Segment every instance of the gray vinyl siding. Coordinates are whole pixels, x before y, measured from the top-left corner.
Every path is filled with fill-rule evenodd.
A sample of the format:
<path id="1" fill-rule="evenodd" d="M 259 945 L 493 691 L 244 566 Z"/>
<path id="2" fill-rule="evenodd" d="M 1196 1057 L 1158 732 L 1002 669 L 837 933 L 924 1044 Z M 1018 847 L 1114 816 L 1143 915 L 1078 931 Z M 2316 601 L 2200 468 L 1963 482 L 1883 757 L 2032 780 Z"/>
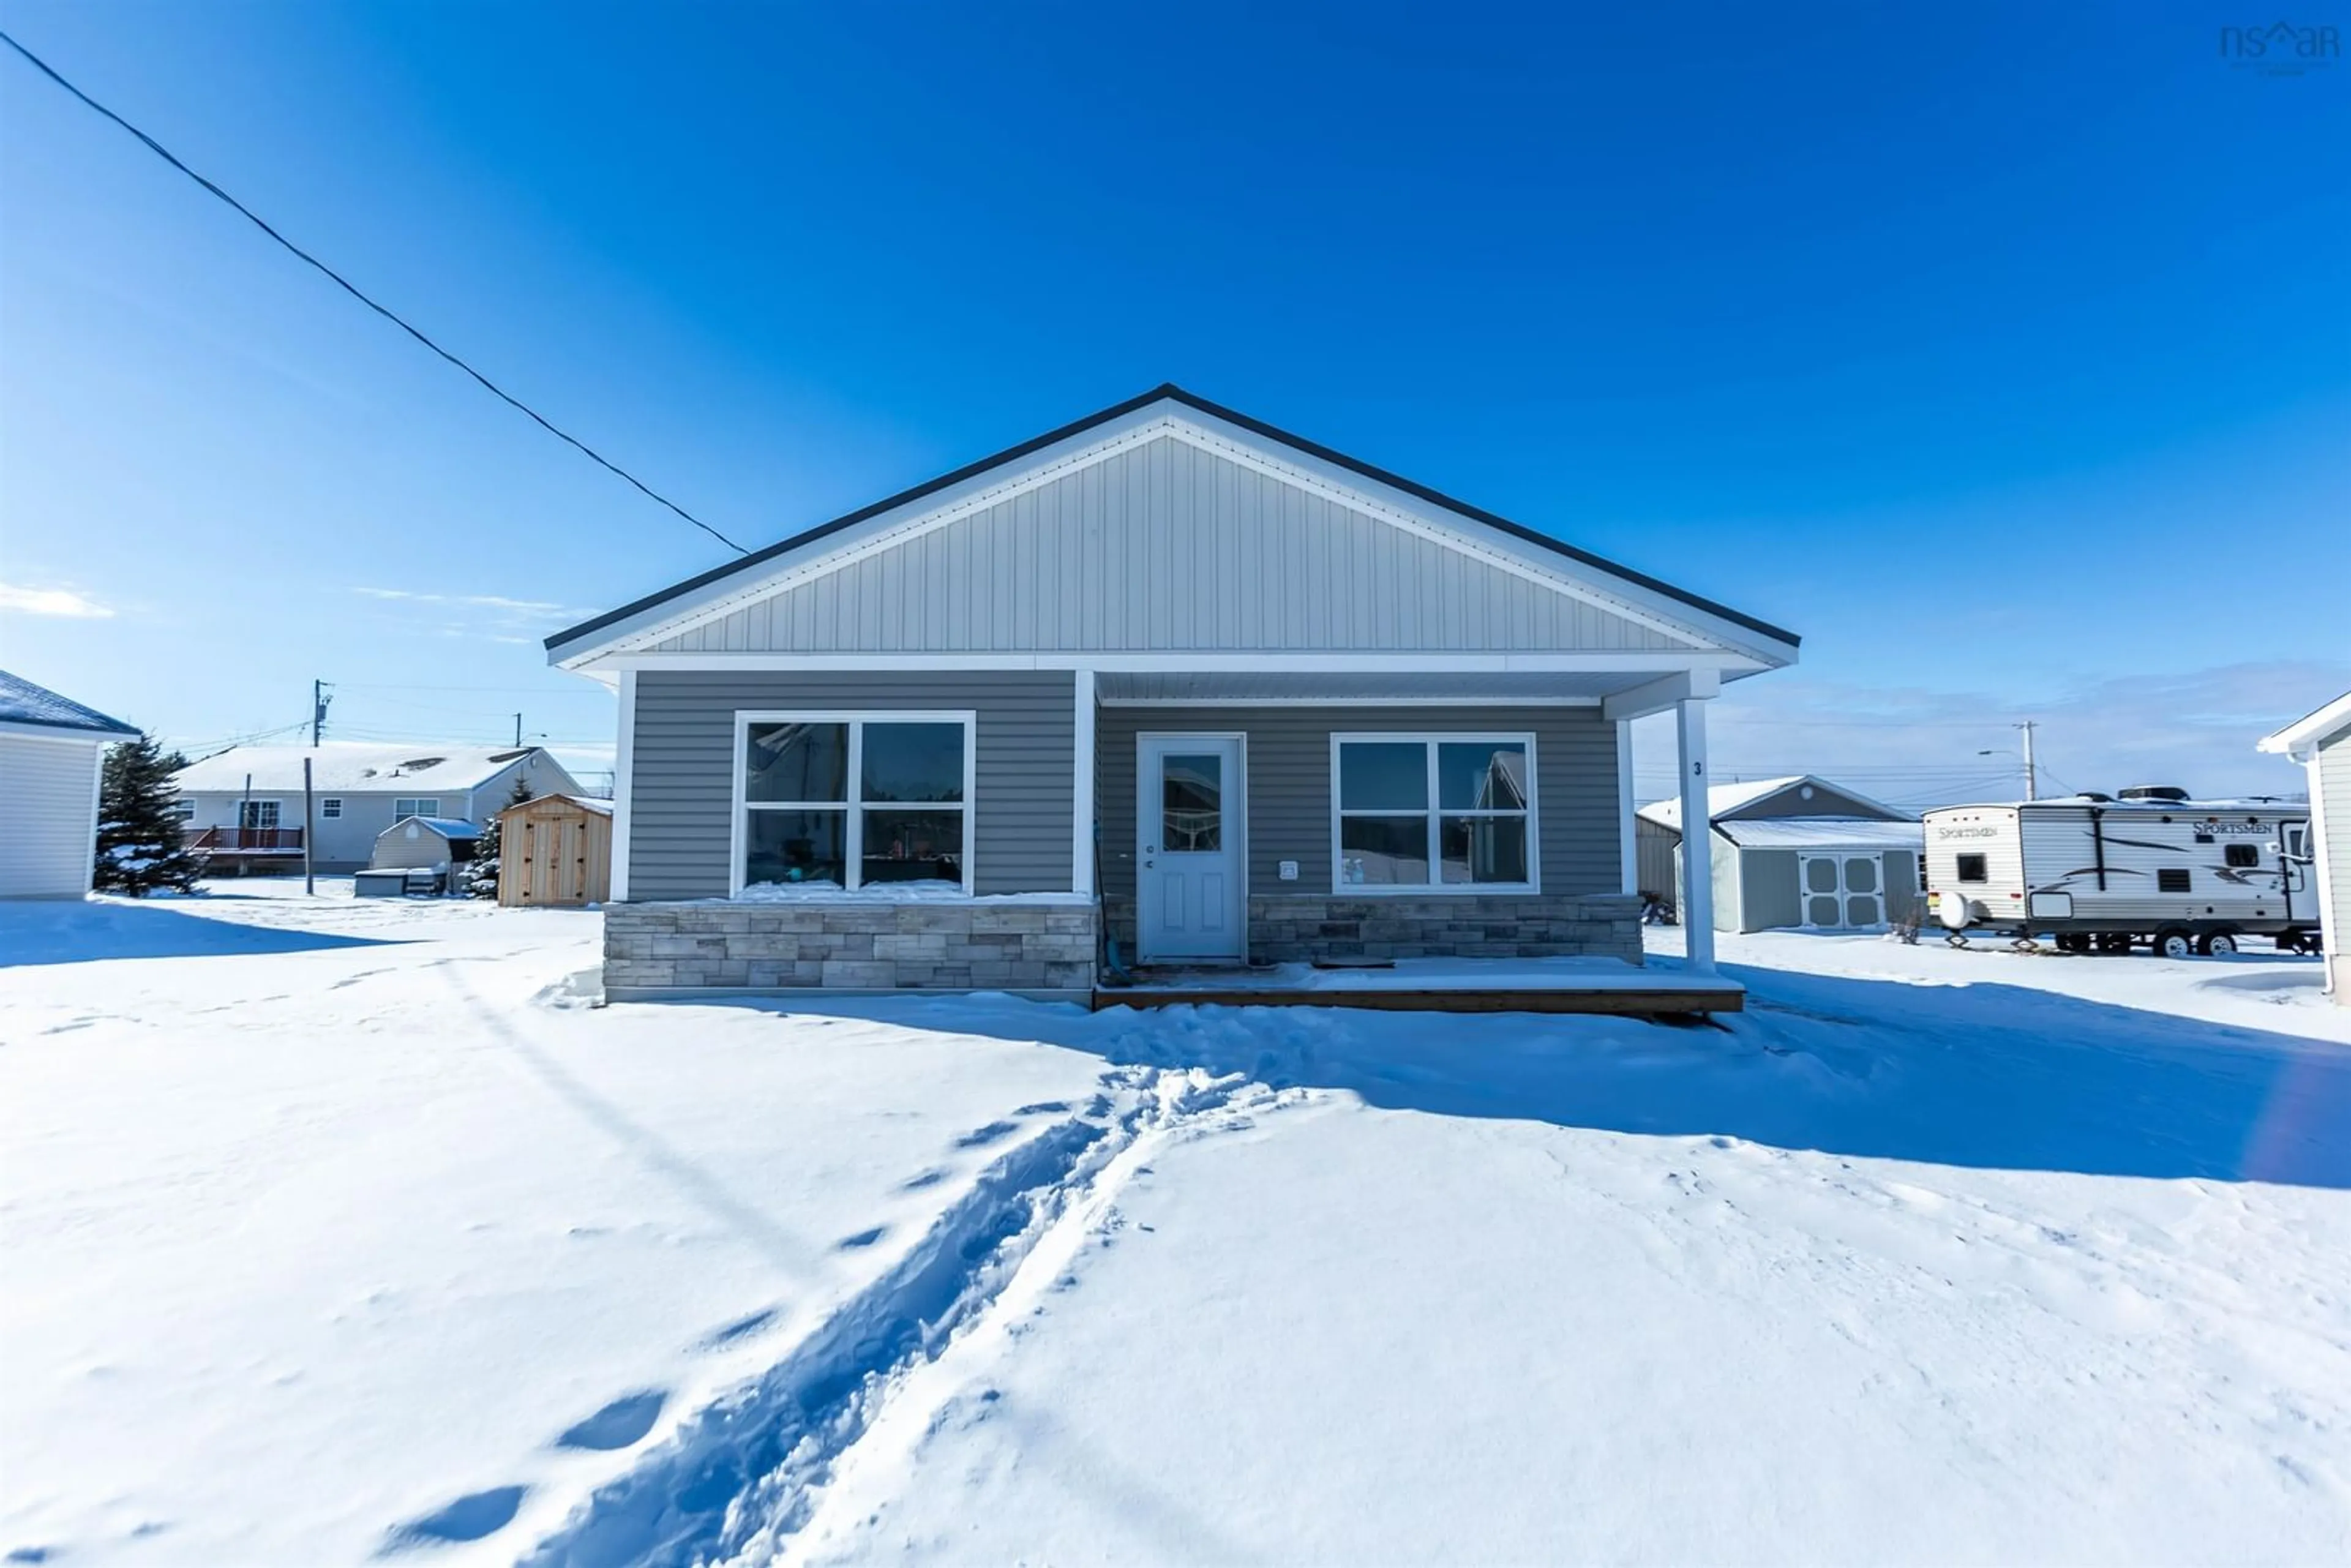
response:
<path id="1" fill-rule="evenodd" d="M 1882 852 L 1881 862 L 1886 881 L 1885 904 L 1890 923 L 1901 923 L 1920 904 L 1918 855 L 1909 851 L 1888 850 Z"/>
<path id="2" fill-rule="evenodd" d="M 970 710 L 976 714 L 974 799 L 968 806 L 976 892 L 983 894 L 1071 890 L 1075 676 L 1069 671 L 739 672 L 647 670 L 638 674 L 632 723 L 628 892 L 632 902 L 725 897 L 729 890 L 736 713 L 739 710 Z"/>
<path id="3" fill-rule="evenodd" d="M 1750 932 L 1798 926 L 1802 925 L 1798 856 L 1793 850 L 1732 850 L 1737 879 L 1733 898 L 1725 901 L 1718 891 L 1718 907 L 1736 911 L 1738 931 Z"/>
<path id="4" fill-rule="evenodd" d="M 1332 893 L 1330 736 L 1334 733 L 1534 733 L 1541 892 L 1547 896 L 1621 892 L 1614 727 L 1592 707 L 1299 706 L 1104 706 L 1098 719 L 1098 806 L 1103 858 L 1102 892 L 1112 898 L 1133 898 L 1135 887 L 1137 736 L 1145 732 L 1243 732 L 1247 737 L 1249 890 L 1253 896 Z M 1283 859 L 1300 862 L 1297 882 L 1280 882 L 1277 868 Z"/>
<path id="5" fill-rule="evenodd" d="M 654 653 L 987 652 L 1209 650 L 1515 651 L 1680 651 L 1698 645 L 1403 528 L 1173 438 L 1162 436 L 657 643 Z"/>
<path id="6" fill-rule="evenodd" d="M 1797 788 L 1791 788 L 1734 810 L 1719 814 L 1716 820 L 1725 821 L 1789 818 L 1850 818 L 1871 821 L 1906 820 L 1828 786 L 1814 784 L 1813 799 L 1803 799 Z"/>

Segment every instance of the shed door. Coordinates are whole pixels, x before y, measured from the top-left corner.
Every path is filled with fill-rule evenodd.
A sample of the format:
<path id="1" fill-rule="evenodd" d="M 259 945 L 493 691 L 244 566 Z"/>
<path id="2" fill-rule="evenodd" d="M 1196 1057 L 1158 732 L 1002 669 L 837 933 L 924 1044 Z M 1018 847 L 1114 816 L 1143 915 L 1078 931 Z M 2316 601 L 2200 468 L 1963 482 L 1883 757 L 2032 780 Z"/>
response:
<path id="1" fill-rule="evenodd" d="M 1823 853 L 1799 856 L 1800 890 L 1805 926 L 1819 928 L 1874 927 L 1885 922 L 1884 879 L 1880 859 L 1876 854 Z"/>
<path id="2" fill-rule="evenodd" d="M 1147 736 L 1140 738 L 1137 815 L 1137 925 L 1139 961 L 1239 960 L 1246 951 L 1243 825 L 1245 800 L 1239 740 L 1230 737 Z"/>

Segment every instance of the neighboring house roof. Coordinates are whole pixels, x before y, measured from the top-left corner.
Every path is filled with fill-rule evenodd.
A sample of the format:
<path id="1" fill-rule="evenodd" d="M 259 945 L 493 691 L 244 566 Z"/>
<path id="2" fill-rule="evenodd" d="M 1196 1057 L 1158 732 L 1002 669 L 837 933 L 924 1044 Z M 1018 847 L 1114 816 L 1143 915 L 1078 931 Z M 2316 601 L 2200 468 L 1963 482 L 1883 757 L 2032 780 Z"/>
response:
<path id="1" fill-rule="evenodd" d="M 1712 786 L 1708 791 L 1709 817 L 1717 823 L 1768 800 L 1807 785 L 1829 791 L 1872 810 L 1876 818 L 1851 818 L 1855 821 L 1880 820 L 1905 821 L 1916 821 L 1915 815 L 1877 801 L 1853 789 L 1815 775 L 1798 775 Z M 1681 826 L 1681 804 L 1678 798 L 1655 801 L 1638 808 L 1638 815 L 1653 823 L 1678 832 Z"/>
<path id="2" fill-rule="evenodd" d="M 57 731 L 95 738 L 136 737 L 140 732 L 137 727 L 111 717 L 8 672 L 0 671 L 0 724 Z"/>
<path id="3" fill-rule="evenodd" d="M 1614 581 L 1742 628 L 1785 647 L 1791 658 L 1800 640 L 1796 634 L 1624 566 L 1369 464 L 1204 399 L 1169 383 L 811 528 L 563 631 L 545 640 L 551 656 L 574 659 L 642 628 L 641 618 L 665 607 L 677 616 L 758 580 L 763 568 L 858 526 L 930 498 L 1161 403 L 1176 405 L 1311 459 L 1335 467 L 1501 534 L 1547 555 L 1574 562 L 1597 582 Z"/>
<path id="4" fill-rule="evenodd" d="M 418 816 L 413 816 L 403 819 L 385 830 L 378 838 L 400 831 L 412 825 L 426 829 L 447 840 L 477 840 L 483 830 L 465 820 Z"/>
<path id="5" fill-rule="evenodd" d="M 1804 849 L 1917 849 L 1923 846 L 1923 827 L 1917 822 L 1886 821 L 1852 818 L 1791 818 L 1750 819 L 1715 824 L 1715 831 L 1741 848 Z"/>
<path id="6" fill-rule="evenodd" d="M 522 810 L 549 800 L 561 800 L 597 814 L 611 816 L 615 806 L 611 800 L 567 792 L 554 792 L 535 797 L 531 800 L 503 807 L 498 813 L 501 818 L 510 812 Z"/>
<path id="7" fill-rule="evenodd" d="M 249 773 L 253 790 L 277 793 L 302 789 L 304 758 L 311 759 L 313 792 L 340 795 L 379 793 L 399 796 L 433 795 L 478 789 L 514 764 L 540 751 L 540 747 L 490 747 L 413 742 L 396 745 L 329 741 L 315 748 L 295 746 L 240 746 L 191 764 L 173 778 L 182 793 L 242 793 Z M 540 766 L 555 768 L 566 783 L 573 782 L 550 756 L 540 755 Z"/>
<path id="8" fill-rule="evenodd" d="M 2305 761 L 2315 749 L 2335 740 L 2351 729 L 2351 692 L 2258 741 L 2258 749 L 2264 752 L 2286 755 Z"/>

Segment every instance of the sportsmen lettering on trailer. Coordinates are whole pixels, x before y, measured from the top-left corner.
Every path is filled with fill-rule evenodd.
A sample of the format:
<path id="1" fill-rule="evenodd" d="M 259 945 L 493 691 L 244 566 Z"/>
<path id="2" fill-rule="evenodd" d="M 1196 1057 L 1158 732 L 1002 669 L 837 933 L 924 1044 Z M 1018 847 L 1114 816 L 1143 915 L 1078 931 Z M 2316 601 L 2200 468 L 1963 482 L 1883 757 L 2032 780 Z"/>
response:
<path id="1" fill-rule="evenodd" d="M 2049 935 L 2062 950 L 2126 952 L 2141 944 L 2167 957 L 2231 952 L 2245 935 L 2272 936 L 2280 947 L 2300 950 L 2315 944 L 2319 920 L 2307 806 L 2267 799 L 2196 801 L 2176 787 L 2143 786 L 2121 791 L 2119 799 L 2098 794 L 2006 804 L 1947 807 L 1924 813 L 1929 914 L 1960 940 L 1972 929 L 2024 939 Z"/>

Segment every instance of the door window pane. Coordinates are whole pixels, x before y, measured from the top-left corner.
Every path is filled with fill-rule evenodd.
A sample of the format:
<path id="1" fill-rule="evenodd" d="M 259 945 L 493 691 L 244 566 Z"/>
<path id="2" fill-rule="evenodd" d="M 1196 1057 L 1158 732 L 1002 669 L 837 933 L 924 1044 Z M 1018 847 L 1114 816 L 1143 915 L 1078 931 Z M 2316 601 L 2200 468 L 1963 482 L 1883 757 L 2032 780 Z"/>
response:
<path id="1" fill-rule="evenodd" d="M 1353 884 L 1426 884 L 1429 880 L 1427 856 L 1427 819 L 1421 815 L 1342 818 L 1341 825 L 1341 881 Z"/>
<path id="2" fill-rule="evenodd" d="M 750 727 L 746 747 L 746 800 L 752 801 L 846 801 L 848 726 L 840 723 L 821 724 L 780 723 Z"/>
<path id="3" fill-rule="evenodd" d="M 1811 858 L 1803 862 L 1807 891 L 1813 894 L 1834 893 L 1839 887 L 1837 869 L 1834 861 L 1825 858 Z"/>
<path id="4" fill-rule="evenodd" d="M 1163 826 L 1160 846 L 1163 852 L 1216 852 L 1221 848 L 1221 755 L 1166 755 L 1162 760 Z"/>
<path id="5" fill-rule="evenodd" d="M 1834 895 L 1822 896 L 1816 895 L 1807 899 L 1807 923 L 1816 926 L 1834 926 L 1840 924 L 1840 901 Z"/>
<path id="6" fill-rule="evenodd" d="M 1858 926 L 1875 925 L 1882 923 L 1878 901 L 1873 894 L 1849 897 L 1846 905 L 1847 924 Z"/>
<path id="7" fill-rule="evenodd" d="M 1526 749 L 1521 743 L 1445 743 L 1437 745 L 1440 807 L 1449 810 L 1520 810 L 1526 807 Z"/>
<path id="8" fill-rule="evenodd" d="M 1847 892 L 1858 894 L 1875 894 L 1878 887 L 1878 863 L 1874 858 L 1854 857 L 1844 862 L 1844 880 Z"/>
<path id="9" fill-rule="evenodd" d="M 743 884 L 821 883 L 845 886 L 846 810 L 765 810 L 744 812 L 746 854 Z"/>
<path id="10" fill-rule="evenodd" d="M 245 801 L 240 803 L 240 826 L 248 829 L 276 829 L 279 824 L 280 802 L 274 800 Z"/>
<path id="11" fill-rule="evenodd" d="M 1427 806 L 1426 769 L 1427 751 L 1424 743 L 1345 742 L 1340 747 L 1340 806 L 1343 810 L 1422 810 Z"/>
<path id="12" fill-rule="evenodd" d="M 1524 819 L 1517 817 L 1449 817 L 1442 819 L 1440 829 L 1441 881 L 1449 883 L 1523 883 L 1529 881 Z"/>
<path id="13" fill-rule="evenodd" d="M 959 723 L 867 723 L 863 728 L 862 753 L 862 800 L 869 802 L 960 802 L 964 794 L 964 726 Z"/>

